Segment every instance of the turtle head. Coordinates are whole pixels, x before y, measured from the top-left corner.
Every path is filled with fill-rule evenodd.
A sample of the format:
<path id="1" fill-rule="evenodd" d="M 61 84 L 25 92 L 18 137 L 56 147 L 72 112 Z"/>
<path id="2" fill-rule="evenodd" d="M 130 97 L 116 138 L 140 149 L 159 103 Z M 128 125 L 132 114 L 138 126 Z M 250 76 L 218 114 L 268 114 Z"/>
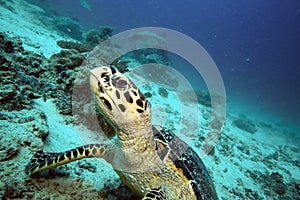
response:
<path id="1" fill-rule="evenodd" d="M 91 90 L 95 95 L 96 103 L 102 113 L 112 124 L 111 124 L 117 131 L 123 133 L 128 136 L 138 134 L 142 134 L 151 129 L 151 116 L 150 105 L 141 92 L 130 79 L 115 69 L 111 67 L 107 67 L 103 66 L 91 70 L 90 82 Z"/>

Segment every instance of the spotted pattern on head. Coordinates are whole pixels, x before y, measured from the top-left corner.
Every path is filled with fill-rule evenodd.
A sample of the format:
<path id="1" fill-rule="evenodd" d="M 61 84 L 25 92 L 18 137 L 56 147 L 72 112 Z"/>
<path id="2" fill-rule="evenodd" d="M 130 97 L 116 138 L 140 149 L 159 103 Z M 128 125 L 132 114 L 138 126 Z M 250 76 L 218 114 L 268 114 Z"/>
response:
<path id="1" fill-rule="evenodd" d="M 127 128 L 127 130 L 130 126 L 142 129 L 151 125 L 151 119 L 150 106 L 144 96 L 134 84 L 123 74 L 117 71 L 113 68 L 103 66 L 91 70 L 90 84 L 92 90 L 95 95 L 97 103 L 100 108 L 101 112 L 114 124 L 111 125 L 120 129 Z"/>

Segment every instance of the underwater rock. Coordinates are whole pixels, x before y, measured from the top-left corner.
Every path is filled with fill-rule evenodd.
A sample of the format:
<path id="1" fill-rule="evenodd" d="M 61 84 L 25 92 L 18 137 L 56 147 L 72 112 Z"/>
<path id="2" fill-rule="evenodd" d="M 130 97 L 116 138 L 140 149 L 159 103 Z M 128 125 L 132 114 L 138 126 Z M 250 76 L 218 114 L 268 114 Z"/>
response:
<path id="1" fill-rule="evenodd" d="M 112 36 L 112 32 L 116 29 L 115 28 L 108 26 L 100 26 L 98 30 L 94 29 L 89 30 L 86 34 L 85 39 L 86 42 L 93 46 L 97 46 L 98 45 L 103 41 L 107 39 Z"/>
<path id="2" fill-rule="evenodd" d="M 45 62 L 47 59 L 42 55 L 27 51 L 22 51 L 15 55 L 12 61 L 16 63 L 18 63 L 18 65 L 21 70 L 17 71 L 27 75 L 31 75 L 37 78 L 39 77 L 46 71 L 45 66 Z"/>
<path id="3" fill-rule="evenodd" d="M 110 124 L 100 111 L 97 108 L 96 112 L 97 118 L 99 125 L 104 133 L 108 138 L 111 138 L 115 136 L 115 131 L 114 127 Z"/>
<path id="4" fill-rule="evenodd" d="M 149 92 L 147 92 L 144 94 L 145 98 L 151 98 L 152 96 L 153 95 Z"/>
<path id="5" fill-rule="evenodd" d="M 46 122 L 44 120 L 43 122 L 45 123 L 34 124 L 32 127 L 32 133 L 43 141 L 45 141 L 47 137 L 49 134 L 49 128 Z"/>
<path id="6" fill-rule="evenodd" d="M 23 50 L 22 44 L 21 40 L 17 38 L 13 38 L 7 39 L 6 33 L 0 32 L 0 53 L 2 49 L 5 53 L 15 53 L 13 52 Z"/>
<path id="7" fill-rule="evenodd" d="M 168 96 L 168 91 L 164 88 L 160 87 L 158 90 L 158 94 L 162 97 L 167 98 Z"/>
<path id="8" fill-rule="evenodd" d="M 79 168 L 82 168 L 83 169 L 91 172 L 94 173 L 96 172 L 96 167 L 89 162 L 81 162 L 78 164 Z"/>
<path id="9" fill-rule="evenodd" d="M 0 80 L 0 88 L 1 86 L 0 95 L 0 110 L 20 110 L 25 108 L 29 108 L 31 107 L 31 103 L 28 99 L 30 98 L 24 99 L 26 98 L 26 94 L 22 92 L 24 90 L 22 90 L 14 84 L 12 83 L 15 79 L 13 78 L 17 75 L 15 73 L 14 75 L 9 77 L 11 78 L 10 80 L 4 79 Z M 4 74 L 2 73 L 1 73 L 2 75 Z"/>
<path id="10" fill-rule="evenodd" d="M 257 132 L 257 130 L 256 126 L 254 122 L 247 118 L 245 117 L 247 116 L 240 115 L 239 118 L 233 121 L 233 124 L 240 129 L 253 134 L 253 133 Z"/>
<path id="11" fill-rule="evenodd" d="M 204 153 L 205 151 L 205 154 L 210 155 L 214 155 L 215 151 L 214 144 L 204 143 L 203 145 L 202 143 L 201 149 Z"/>
<path id="12" fill-rule="evenodd" d="M 210 128 L 213 130 L 221 130 L 223 126 L 223 120 L 220 118 L 216 117 L 214 118 L 213 118 L 210 124 Z M 208 120 L 208 116 L 206 115 L 207 113 L 203 115 L 203 118 L 207 117 Z"/>
<path id="13" fill-rule="evenodd" d="M 99 195 L 93 185 L 87 182 L 83 181 L 84 178 L 72 177 L 68 177 L 60 176 L 55 172 L 53 173 L 59 176 L 53 176 L 49 177 L 44 175 L 43 178 L 39 178 L 31 179 L 27 181 L 32 187 L 36 188 L 33 194 L 31 193 L 32 198 L 25 198 L 28 199 L 75 199 L 101 199 L 103 198 L 99 198 Z"/>
<path id="14" fill-rule="evenodd" d="M 59 41 L 57 41 L 57 45 L 61 47 L 61 48 L 68 49 L 74 49 L 81 53 L 86 52 L 88 52 L 92 50 L 93 48 L 93 46 L 89 44 L 76 42 L 69 41 L 65 41 L 61 40 Z"/>
<path id="15" fill-rule="evenodd" d="M 6 64 L 7 60 L 4 56 L 0 55 L 0 65 L 4 64 L 5 62 Z M 0 70 L 3 70 L 4 69 L 1 65 L 0 67 Z"/>
<path id="16" fill-rule="evenodd" d="M 16 157 L 19 152 L 19 149 L 15 146 L 16 147 L 10 146 L 2 146 L 1 144 L 0 149 L 0 162 L 1 162 L 13 159 L 15 157 Z"/>
<path id="17" fill-rule="evenodd" d="M 165 51 L 158 49 L 154 49 L 148 48 L 150 49 L 145 48 L 147 49 L 138 49 L 132 52 L 129 52 L 127 56 L 128 57 L 134 58 L 142 64 L 146 64 L 155 63 L 163 65 L 170 65 L 169 57 Z"/>
<path id="18" fill-rule="evenodd" d="M 242 152 L 248 155 L 250 155 L 250 150 L 249 146 L 243 143 L 242 143 L 236 147 Z"/>
<path id="19" fill-rule="evenodd" d="M 283 177 L 280 173 L 276 172 L 272 172 L 270 176 L 269 180 L 270 178 L 270 183 L 269 183 L 272 188 L 273 188 L 274 192 L 275 192 L 279 195 L 283 195 L 286 191 L 287 188 L 285 184 L 284 183 Z"/>
<path id="20" fill-rule="evenodd" d="M 193 101 L 197 100 L 197 102 L 204 106 L 209 107 L 211 107 L 211 100 L 210 93 L 208 91 L 196 90 L 184 90 L 179 93 L 180 99 L 187 101 Z"/>
<path id="21" fill-rule="evenodd" d="M 226 145 L 218 146 L 216 147 L 220 148 L 218 150 L 220 154 L 225 156 L 229 158 L 231 157 L 231 158 L 236 156 L 236 154 L 233 148 L 232 147 L 234 144 L 231 139 L 230 139 L 226 137 L 220 137 L 220 141 L 222 144 L 226 144 Z M 232 144 L 230 145 L 227 144 Z"/>
<path id="22" fill-rule="evenodd" d="M 32 194 L 34 190 L 33 191 L 33 187 L 29 187 L 22 185 L 24 184 L 19 184 L 21 183 L 20 180 L 16 179 L 12 182 L 6 182 L 4 183 L 3 192 L 4 193 L 2 197 L 2 199 L 30 199 L 30 193 Z"/>
<path id="23" fill-rule="evenodd" d="M 7 41 L 6 43 L 5 41 L 3 48 L 6 53 L 13 53 L 14 51 L 13 43 L 11 41 Z"/>
<path id="24" fill-rule="evenodd" d="M 293 163 L 293 165 L 297 166 L 300 170 L 300 160 L 295 160 L 291 162 Z"/>
<path id="25" fill-rule="evenodd" d="M 35 109 L 27 110 L 23 110 L 17 111 L 1 111 L 0 145 L 0 193 L 1 199 L 32 199 L 35 190 L 24 171 L 24 167 L 26 163 L 31 155 L 30 150 L 35 151 L 43 147 L 42 139 L 38 135 L 39 130 L 35 130 L 37 126 L 45 126 L 43 131 L 48 133 L 49 129 L 46 127 L 47 121 L 41 112 Z"/>
<path id="26" fill-rule="evenodd" d="M 14 99 L 14 98 L 16 95 L 16 86 L 12 84 L 8 85 L 6 85 L 3 87 L 2 88 L 0 91 L 0 102 L 6 103 L 4 102 L 9 101 L 13 99 Z"/>
<path id="27" fill-rule="evenodd" d="M 86 34 L 85 41 L 94 46 L 99 44 L 100 40 L 98 33 L 98 31 L 94 29 L 89 30 Z"/>
<path id="28" fill-rule="evenodd" d="M 55 24 L 57 29 L 67 35 L 74 39 L 79 40 L 79 41 L 82 40 L 82 33 L 81 28 L 79 22 L 71 18 L 65 17 L 56 17 L 56 22 Z"/>
<path id="29" fill-rule="evenodd" d="M 275 153 L 269 155 L 264 158 L 265 160 L 269 160 L 273 159 L 274 160 L 278 160 L 279 155 L 278 151 L 273 152 Z"/>
<path id="30" fill-rule="evenodd" d="M 115 61 L 111 63 L 111 65 L 117 68 L 119 72 L 124 73 L 129 71 L 128 68 L 128 63 L 132 61 L 126 60 L 119 59 L 115 60 Z"/>
<path id="31" fill-rule="evenodd" d="M 143 53 L 141 57 L 142 59 L 142 63 L 162 63 L 163 61 L 163 57 L 159 54 L 148 54 L 148 55 L 144 53 L 144 55 Z"/>
<path id="32" fill-rule="evenodd" d="M 114 27 L 108 26 L 100 26 L 98 30 L 99 34 L 99 36 L 101 39 L 101 41 L 103 41 L 107 39 L 112 36 L 112 32 L 116 29 Z"/>
<path id="33" fill-rule="evenodd" d="M 295 189 L 296 185 L 292 182 L 288 184 L 285 183 L 283 175 L 278 172 L 267 173 L 263 173 L 255 170 L 252 171 L 248 170 L 246 172 L 255 182 L 259 182 L 263 185 L 262 189 L 266 196 L 274 196 L 279 195 L 282 199 L 286 198 L 287 199 L 294 199 L 291 197 L 294 197 L 297 192 Z"/>
<path id="34" fill-rule="evenodd" d="M 127 186 L 122 183 L 116 188 L 111 184 L 113 183 L 107 182 L 104 187 L 100 192 L 99 194 L 100 196 L 101 197 L 105 199 L 116 200 L 122 199 L 127 200 L 140 200 L 140 198 L 130 190 Z"/>
<path id="35" fill-rule="evenodd" d="M 71 95 L 67 95 L 62 92 L 59 92 L 57 96 L 58 97 L 54 99 L 54 104 L 55 104 L 57 109 L 60 114 L 67 115 L 72 115 L 72 100 Z"/>
<path id="36" fill-rule="evenodd" d="M 74 49 L 70 50 L 63 50 L 58 53 L 51 56 L 49 64 L 51 68 L 52 67 L 56 68 L 57 70 L 62 70 L 73 69 L 80 66 L 85 58 L 83 55 L 76 50 Z M 60 72 L 62 71 L 58 71 Z"/>
<path id="37" fill-rule="evenodd" d="M 1 49 L 3 51 L 0 59 L 1 61 L 0 73 L 1 77 L 0 84 L 1 88 L 0 103 L 0 108 L 3 110 L 11 110 L 32 109 L 32 100 L 40 97 L 54 87 L 46 82 L 41 78 L 46 71 L 45 67 L 45 63 L 46 59 L 44 56 L 27 51 L 25 51 L 21 48 L 21 44 L 18 39 L 11 38 L 7 37 L 4 33 L 0 33 L 0 45 L 4 44 L 5 42 L 10 41 L 14 49 L 18 51 L 18 53 L 8 53 Z"/>
<path id="38" fill-rule="evenodd" d="M 136 49 L 145 48 L 147 48 L 147 46 L 156 46 L 157 49 L 162 49 L 166 47 L 166 39 L 161 36 L 151 32 L 147 31 L 143 31 L 141 32 L 135 33 L 130 36 L 130 39 L 133 43 L 134 42 Z"/>
<path id="39" fill-rule="evenodd" d="M 60 114 L 67 115 L 72 115 L 72 94 L 73 84 L 76 77 L 77 68 L 80 66 L 85 58 L 83 55 L 76 50 L 72 49 L 73 50 L 63 50 L 59 53 L 52 56 L 48 62 L 47 66 L 49 69 L 46 76 L 49 77 L 48 80 L 56 85 L 55 90 L 51 91 L 48 95 L 52 98 L 54 98 L 54 102 Z"/>
<path id="40" fill-rule="evenodd" d="M 248 199 L 263 200 L 262 196 L 261 198 L 260 196 L 257 192 L 252 190 L 253 189 L 248 188 L 244 188 L 245 192 L 245 195 L 247 198 Z M 244 199 L 246 198 L 242 198 L 240 199 Z"/>
<path id="41" fill-rule="evenodd" d="M 202 91 L 196 90 L 198 91 L 195 91 L 196 96 L 199 103 L 207 107 L 211 107 L 211 100 L 210 95 L 208 91 Z"/>

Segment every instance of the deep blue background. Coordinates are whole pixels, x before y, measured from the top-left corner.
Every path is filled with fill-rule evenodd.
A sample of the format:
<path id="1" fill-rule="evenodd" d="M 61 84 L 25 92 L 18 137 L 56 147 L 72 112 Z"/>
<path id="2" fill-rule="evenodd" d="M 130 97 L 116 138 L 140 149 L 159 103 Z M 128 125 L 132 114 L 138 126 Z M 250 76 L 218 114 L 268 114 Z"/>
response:
<path id="1" fill-rule="evenodd" d="M 228 1 L 216 0 L 174 0 L 170 1 L 162 0 L 143 1 L 139 0 L 116 0 L 112 1 L 104 0 L 87 0 L 94 10 L 90 11 L 81 6 L 80 1 L 70 0 L 47 0 L 42 2 L 61 14 L 77 18 L 85 28 L 97 28 L 102 25 L 108 25 L 116 27 L 116 33 L 133 28 L 148 26 L 154 26 L 170 28 L 186 34 L 199 42 L 210 54 L 218 66 L 223 78 L 229 99 L 229 101 L 235 99 L 241 104 L 251 104 L 263 113 L 275 114 L 279 120 L 300 125 L 300 0 L 232 0 Z"/>

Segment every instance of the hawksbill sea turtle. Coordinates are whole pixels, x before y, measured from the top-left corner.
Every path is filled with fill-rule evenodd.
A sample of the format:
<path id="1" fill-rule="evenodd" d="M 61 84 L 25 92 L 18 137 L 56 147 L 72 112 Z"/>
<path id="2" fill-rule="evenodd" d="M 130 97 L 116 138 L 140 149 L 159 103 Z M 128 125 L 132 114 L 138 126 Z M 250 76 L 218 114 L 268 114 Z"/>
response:
<path id="1" fill-rule="evenodd" d="M 95 97 L 96 104 L 105 118 L 109 121 L 116 131 L 118 140 L 117 144 L 108 143 L 90 144 L 85 145 L 63 152 L 45 152 L 41 150 L 35 153 L 26 168 L 27 174 L 33 174 L 40 171 L 62 165 L 80 159 L 94 157 L 103 158 L 111 164 L 123 183 L 126 185 L 144 200 L 214 200 L 218 199 L 212 180 L 204 164 L 195 151 L 173 133 L 165 128 L 151 125 L 151 110 L 150 105 L 141 92 L 130 79 L 112 67 L 103 66 L 91 70 L 90 85 Z"/>

